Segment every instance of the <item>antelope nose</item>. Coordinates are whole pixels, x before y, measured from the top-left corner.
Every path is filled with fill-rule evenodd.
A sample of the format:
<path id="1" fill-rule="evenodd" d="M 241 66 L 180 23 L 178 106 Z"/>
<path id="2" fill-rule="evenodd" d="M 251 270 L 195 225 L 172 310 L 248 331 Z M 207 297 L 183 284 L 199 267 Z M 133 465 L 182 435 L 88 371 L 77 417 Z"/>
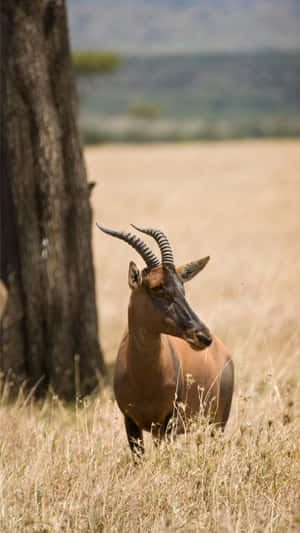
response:
<path id="1" fill-rule="evenodd" d="M 195 334 L 199 342 L 205 345 L 205 346 L 209 346 L 212 342 L 212 337 L 210 333 L 209 332 L 205 334 L 203 332 L 199 331 L 198 330 Z"/>

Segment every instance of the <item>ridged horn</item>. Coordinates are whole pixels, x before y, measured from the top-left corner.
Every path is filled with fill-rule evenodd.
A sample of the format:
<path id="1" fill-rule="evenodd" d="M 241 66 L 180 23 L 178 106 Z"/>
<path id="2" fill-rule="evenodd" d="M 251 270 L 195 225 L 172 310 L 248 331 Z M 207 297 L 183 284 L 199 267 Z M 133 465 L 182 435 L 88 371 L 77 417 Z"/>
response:
<path id="1" fill-rule="evenodd" d="M 126 242 L 136 250 L 144 260 L 149 268 L 154 268 L 160 266 L 160 261 L 156 256 L 151 250 L 148 245 L 137 236 L 130 233 L 129 232 L 119 231 L 108 229 L 102 226 L 97 222 L 96 223 L 97 227 L 102 231 L 114 237 L 116 237 Z"/>
<path id="2" fill-rule="evenodd" d="M 133 224 L 131 224 L 135 229 L 141 232 L 151 236 L 156 240 L 160 249 L 162 258 L 162 264 L 168 264 L 174 266 L 174 259 L 172 250 L 168 239 L 165 234 L 161 231 L 157 229 L 149 228 L 141 228 Z"/>

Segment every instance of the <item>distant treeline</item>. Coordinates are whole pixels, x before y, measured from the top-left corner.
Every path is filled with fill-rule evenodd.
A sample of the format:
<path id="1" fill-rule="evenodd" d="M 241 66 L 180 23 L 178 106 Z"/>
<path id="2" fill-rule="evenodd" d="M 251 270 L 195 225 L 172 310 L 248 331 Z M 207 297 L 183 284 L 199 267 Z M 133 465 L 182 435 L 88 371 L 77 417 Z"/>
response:
<path id="1" fill-rule="evenodd" d="M 194 54 L 166 56 L 122 56 L 122 62 L 117 54 L 105 55 L 107 62 L 115 71 L 111 77 L 101 75 L 104 70 L 100 60 L 98 74 L 93 74 L 92 84 L 89 72 L 96 72 L 93 67 L 77 70 L 86 74 L 76 77 L 80 100 L 80 126 L 86 143 L 131 141 L 135 142 L 172 141 L 181 141 L 197 139 L 223 139 L 253 137 L 300 137 L 300 53 L 265 52 L 242 54 Z M 98 53 L 89 57 L 87 63 L 104 56 Z"/>
<path id="2" fill-rule="evenodd" d="M 121 56 L 114 52 L 83 51 L 72 51 L 72 60 L 75 71 L 79 74 L 106 73 L 110 73 L 114 71 L 119 65 L 121 61 Z"/>

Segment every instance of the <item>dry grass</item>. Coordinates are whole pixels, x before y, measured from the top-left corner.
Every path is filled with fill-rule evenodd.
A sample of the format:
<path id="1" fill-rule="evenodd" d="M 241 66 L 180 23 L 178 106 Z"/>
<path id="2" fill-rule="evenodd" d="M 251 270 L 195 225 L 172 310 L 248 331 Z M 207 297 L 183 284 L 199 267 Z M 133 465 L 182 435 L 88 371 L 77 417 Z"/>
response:
<path id="1" fill-rule="evenodd" d="M 146 443 L 146 460 L 138 469 L 132 466 L 122 421 L 109 386 L 103 387 L 101 395 L 72 410 L 66 408 L 53 396 L 39 408 L 20 398 L 17 404 L 8 407 L 2 399 L 0 423 L 1 443 L 0 532 L 176 532 L 283 532 L 300 530 L 299 448 L 300 290 L 299 268 L 300 250 L 299 226 L 300 168 L 300 143 L 295 141 L 277 142 L 244 142 L 223 144 L 132 147 L 106 147 L 86 151 L 90 179 L 100 181 L 93 194 L 94 216 L 109 227 L 127 228 L 130 222 L 156 225 L 166 230 L 173 244 L 178 264 L 210 253 L 212 262 L 189 286 L 188 297 L 199 315 L 232 351 L 236 367 L 236 387 L 231 416 L 224 435 L 211 436 L 205 422 L 198 419 L 192 432 L 159 449 L 153 448 L 149 438 Z M 128 246 L 95 231 L 94 243 L 99 302 L 101 310 L 101 338 L 108 362 L 112 364 L 125 321 L 128 297 L 127 278 L 128 261 L 133 258 L 140 261 Z"/>

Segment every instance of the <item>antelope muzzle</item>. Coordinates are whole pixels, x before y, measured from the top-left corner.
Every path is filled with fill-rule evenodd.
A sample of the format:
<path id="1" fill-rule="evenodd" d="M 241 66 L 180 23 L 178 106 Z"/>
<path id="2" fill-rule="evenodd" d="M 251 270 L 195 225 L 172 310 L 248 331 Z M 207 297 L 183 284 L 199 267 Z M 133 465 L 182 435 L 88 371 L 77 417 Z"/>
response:
<path id="1" fill-rule="evenodd" d="M 201 328 L 191 328 L 187 329 L 183 336 L 183 337 L 190 345 L 193 349 L 198 350 L 202 350 L 208 347 L 212 342 L 212 336 L 207 327 L 203 325 Z"/>

